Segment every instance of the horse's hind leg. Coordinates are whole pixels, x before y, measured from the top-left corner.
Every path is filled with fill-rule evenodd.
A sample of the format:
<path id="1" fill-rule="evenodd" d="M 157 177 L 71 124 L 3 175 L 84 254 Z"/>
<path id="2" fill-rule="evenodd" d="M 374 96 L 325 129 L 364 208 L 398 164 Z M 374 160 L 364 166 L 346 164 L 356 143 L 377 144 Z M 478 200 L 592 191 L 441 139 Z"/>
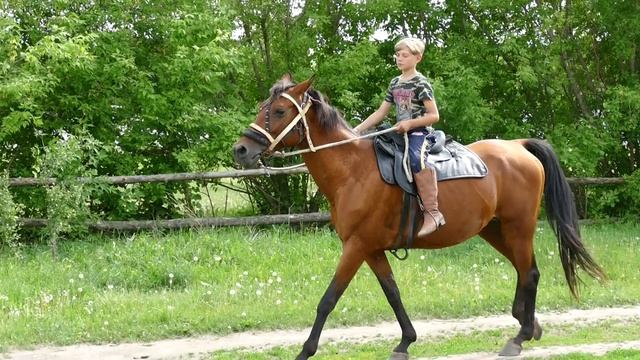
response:
<path id="1" fill-rule="evenodd" d="M 416 341 L 417 336 L 414 328 L 407 314 L 401 301 L 399 290 L 393 276 L 392 270 L 385 254 L 382 251 L 366 258 L 366 261 L 376 276 L 384 292 L 388 301 L 391 306 L 400 325 L 402 333 L 401 342 L 394 350 L 389 360 L 401 360 L 408 359 L 408 348 L 410 344 Z"/>
<path id="2" fill-rule="evenodd" d="M 344 292 L 362 264 L 364 260 L 358 247 L 346 245 L 344 249 L 334 276 L 330 284 L 318 305 L 316 317 L 310 334 L 308 338 L 305 342 L 302 350 L 295 360 L 305 360 L 314 355 L 317 351 L 320 335 L 329 314 L 335 307 L 339 299 Z"/>
<path id="3" fill-rule="evenodd" d="M 512 315 L 519 321 L 521 328 L 516 337 L 509 341 L 499 354 L 503 356 L 515 356 L 520 354 L 522 342 L 533 338 L 539 340 L 543 332 L 535 316 L 535 306 L 539 273 L 533 252 L 533 238 L 535 231 L 535 220 L 522 225 L 522 222 L 504 224 L 497 220 L 490 223 L 479 235 L 486 240 L 512 263 L 516 270 L 518 276 L 515 295 L 512 308 Z"/>

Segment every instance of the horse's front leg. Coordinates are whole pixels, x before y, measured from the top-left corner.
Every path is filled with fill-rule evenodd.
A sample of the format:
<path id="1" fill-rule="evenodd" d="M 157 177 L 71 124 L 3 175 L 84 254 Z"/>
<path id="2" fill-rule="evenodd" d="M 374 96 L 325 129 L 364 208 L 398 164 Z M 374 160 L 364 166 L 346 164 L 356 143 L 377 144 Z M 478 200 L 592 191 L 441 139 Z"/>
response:
<path id="1" fill-rule="evenodd" d="M 330 284 L 318 305 L 316 318 L 309 337 L 305 342 L 302 350 L 295 360 L 305 360 L 312 356 L 316 353 L 321 332 L 328 316 L 335 307 L 339 299 L 346 289 L 359 268 L 362 264 L 364 260 L 360 250 L 346 244 L 335 274 Z"/>
<path id="2" fill-rule="evenodd" d="M 393 273 L 385 253 L 382 251 L 371 256 L 367 257 L 366 261 L 376 276 L 385 294 L 387 299 L 393 310 L 401 328 L 402 334 L 401 342 L 394 350 L 389 360 L 401 360 L 408 359 L 408 348 L 410 344 L 416 341 L 417 336 L 414 328 L 402 303 L 399 290 L 394 278 Z"/>

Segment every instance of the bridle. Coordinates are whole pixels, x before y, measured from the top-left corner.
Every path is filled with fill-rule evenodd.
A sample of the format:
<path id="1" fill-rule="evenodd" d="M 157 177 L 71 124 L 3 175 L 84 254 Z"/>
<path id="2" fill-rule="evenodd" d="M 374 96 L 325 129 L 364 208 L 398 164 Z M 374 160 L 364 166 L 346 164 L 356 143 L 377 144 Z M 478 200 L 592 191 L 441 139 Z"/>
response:
<path id="1" fill-rule="evenodd" d="M 369 133 L 330 143 L 315 146 L 311 140 L 309 127 L 306 118 L 306 114 L 314 101 L 318 101 L 305 92 L 300 105 L 293 97 L 286 93 L 282 93 L 280 96 L 284 97 L 294 104 L 298 111 L 297 116 L 282 130 L 278 136 L 274 138 L 270 133 L 270 109 L 273 101 L 272 101 L 260 108 L 265 110 L 265 127 L 263 128 L 253 123 L 242 135 L 268 148 L 261 155 L 283 158 L 318 151 L 324 149 L 342 145 L 363 139 L 370 138 L 396 130 L 394 126 L 386 129 Z M 309 148 L 283 153 L 273 151 L 278 144 L 296 127 L 299 134 L 299 146 L 306 138 Z M 304 165 L 303 163 L 295 166 L 296 167 Z"/>
<path id="2" fill-rule="evenodd" d="M 298 131 L 299 137 L 299 141 L 298 145 L 306 138 L 309 148 L 313 152 L 317 151 L 310 137 L 306 114 L 312 104 L 312 99 L 305 91 L 301 105 L 290 95 L 284 92 L 280 96 L 284 97 L 294 104 L 298 111 L 297 116 L 281 131 L 279 135 L 274 138 L 270 133 L 270 110 L 272 102 L 266 105 L 265 113 L 264 117 L 265 121 L 265 127 L 263 128 L 253 123 L 250 126 L 243 135 L 268 147 L 262 154 L 271 154 L 275 148 L 295 127 Z"/>

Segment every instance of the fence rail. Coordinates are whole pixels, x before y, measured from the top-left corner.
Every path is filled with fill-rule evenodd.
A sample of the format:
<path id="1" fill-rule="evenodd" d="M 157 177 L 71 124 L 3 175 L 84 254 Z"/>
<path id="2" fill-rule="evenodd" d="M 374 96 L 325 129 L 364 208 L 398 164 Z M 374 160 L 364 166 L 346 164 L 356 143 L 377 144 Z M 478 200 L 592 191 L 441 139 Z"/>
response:
<path id="1" fill-rule="evenodd" d="M 143 183 L 154 183 L 184 181 L 207 181 L 228 178 L 235 178 L 278 175 L 284 175 L 305 173 L 309 172 L 306 167 L 301 167 L 292 169 L 265 169 L 235 170 L 219 172 L 203 172 L 142 175 L 120 176 L 78 177 L 79 183 L 94 183 L 119 185 Z M 620 177 L 603 178 L 587 177 L 580 178 L 568 178 L 569 184 L 582 185 L 595 185 L 618 184 L 624 183 L 624 179 Z M 55 185 L 56 179 L 54 178 L 9 178 L 9 186 L 32 186 Z"/>
<path id="2" fill-rule="evenodd" d="M 317 212 L 316 213 L 255 216 L 234 218 L 227 217 L 190 218 L 161 220 L 97 221 L 89 221 L 85 224 L 91 229 L 99 231 L 133 231 L 149 229 L 173 229 L 207 227 L 242 226 L 281 224 L 325 223 L 330 221 L 330 214 Z M 79 182 L 88 184 L 92 183 L 122 185 L 127 184 L 172 182 L 181 181 L 208 181 L 229 178 L 235 178 L 308 173 L 306 166 L 292 169 L 265 169 L 235 170 L 219 172 L 180 173 L 147 175 L 119 176 L 84 177 L 78 178 Z M 606 178 L 582 177 L 584 178 L 567 178 L 569 183 L 575 185 L 613 185 L 625 183 L 622 177 Z M 8 180 L 10 186 L 47 186 L 56 184 L 56 178 L 12 178 Z M 45 227 L 48 219 L 28 219 L 24 218 L 19 220 L 24 227 Z"/>
<path id="3" fill-rule="evenodd" d="M 131 231 L 157 229 L 172 229 L 231 226 L 248 226 L 261 225 L 284 224 L 319 223 L 325 223 L 330 221 L 330 213 L 315 212 L 317 213 L 292 214 L 272 215 L 243 217 L 233 218 L 229 217 L 201 218 L 192 218 L 161 220 L 141 220 L 119 221 L 107 221 L 101 220 L 93 222 L 89 221 L 85 223 L 88 228 L 99 231 Z M 47 219 L 20 219 L 21 225 L 27 227 L 45 227 L 47 224 Z"/>
<path id="4" fill-rule="evenodd" d="M 225 178 L 234 178 L 292 174 L 307 173 L 308 171 L 306 167 L 299 167 L 301 168 L 272 170 L 264 169 L 235 170 L 220 172 L 206 172 L 180 173 L 145 175 L 116 176 L 81 177 L 77 179 L 80 183 L 89 183 L 112 184 L 118 185 L 142 183 L 154 183 L 198 180 L 203 181 L 215 180 Z M 9 178 L 9 186 L 32 186 L 55 185 L 56 179 L 54 178 Z"/>

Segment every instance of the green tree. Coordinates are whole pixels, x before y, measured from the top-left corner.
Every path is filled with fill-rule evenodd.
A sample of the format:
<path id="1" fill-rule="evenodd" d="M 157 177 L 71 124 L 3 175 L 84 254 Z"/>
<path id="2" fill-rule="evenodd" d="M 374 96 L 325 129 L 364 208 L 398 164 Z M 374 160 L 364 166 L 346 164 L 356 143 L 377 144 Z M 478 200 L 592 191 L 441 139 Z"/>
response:
<path id="1" fill-rule="evenodd" d="M 628 176 L 638 170 L 640 141 L 638 106 L 640 24 L 636 19 L 640 6 L 635 0 L 534 1 L 458 0 L 416 2 L 407 0 L 339 1 L 315 0 L 301 2 L 279 0 L 157 1 L 150 3 L 128 0 L 115 3 L 64 0 L 50 2 L 4 1 L 0 7 L 0 161 L 12 176 L 29 176 L 33 171 L 33 147 L 44 148 L 63 130 L 74 135 L 84 128 L 103 145 L 97 174 L 143 174 L 210 169 L 231 164 L 229 146 L 255 116 L 258 104 L 268 96 L 269 87 L 288 71 L 301 80 L 316 74 L 315 87 L 326 95 L 353 125 L 378 107 L 388 83 L 397 72 L 392 59 L 394 42 L 405 35 L 423 38 L 428 46 L 419 68 L 434 84 L 442 121 L 437 125 L 464 143 L 484 138 L 538 137 L 548 139 L 556 149 L 567 173 L 573 176 Z M 198 202 L 195 185 L 156 185 L 116 188 L 94 206 L 107 217 L 167 217 L 178 211 L 167 195 L 176 195 L 192 206 Z M 249 185 L 254 194 L 265 194 L 258 211 L 297 211 L 315 207 L 307 175 L 259 179 Z M 20 188 L 13 192 L 28 214 L 43 212 L 42 196 L 31 196 Z M 610 192 L 611 204 L 622 204 L 624 198 Z M 611 205 L 593 207 L 610 213 Z"/>
<path id="2" fill-rule="evenodd" d="M 212 169 L 231 164 L 229 148 L 241 126 L 235 119 L 241 105 L 235 80 L 243 71 L 231 36 L 232 26 L 227 10 L 214 1 L 165 1 L 143 2 L 128 0 L 116 3 L 87 1 L 8 1 L 2 3 L 2 43 L 0 51 L 0 140 L 6 167 L 13 176 L 30 176 L 35 159 L 31 149 L 45 146 L 55 139 L 61 129 L 73 135 L 85 128 L 96 139 L 105 145 L 97 169 L 99 175 L 147 174 Z M 118 197 L 105 197 L 100 203 L 100 210 L 112 217 L 164 217 L 176 212 L 174 204 L 167 201 L 167 194 L 182 192 L 192 207 L 197 193 L 186 184 L 139 186 L 141 199 L 135 208 L 123 206 Z M 27 212 L 34 213 L 42 206 L 23 196 L 20 200 L 27 205 Z"/>

